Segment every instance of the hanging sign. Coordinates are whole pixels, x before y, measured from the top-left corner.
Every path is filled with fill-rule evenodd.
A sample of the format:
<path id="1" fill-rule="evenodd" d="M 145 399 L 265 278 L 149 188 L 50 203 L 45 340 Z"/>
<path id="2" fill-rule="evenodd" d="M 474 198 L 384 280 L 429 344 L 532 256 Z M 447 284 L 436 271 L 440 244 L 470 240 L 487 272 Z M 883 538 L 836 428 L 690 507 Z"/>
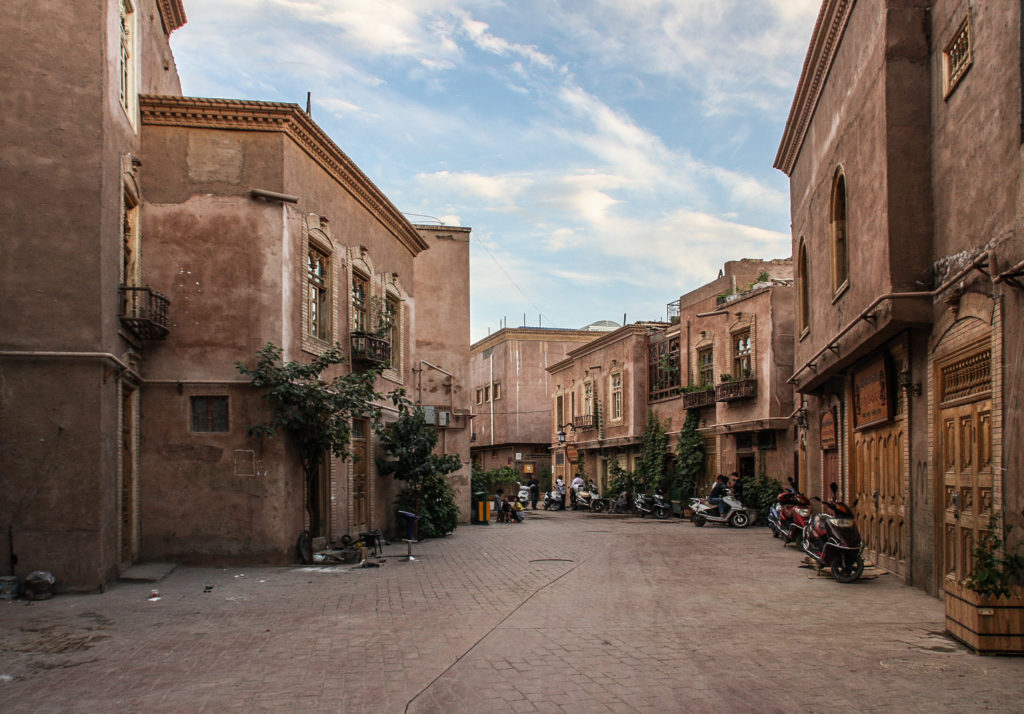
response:
<path id="1" fill-rule="evenodd" d="M 833 409 L 827 409 L 822 415 L 820 421 L 820 433 L 821 449 L 828 450 L 836 449 L 838 445 L 835 413 Z"/>
<path id="2" fill-rule="evenodd" d="M 893 413 L 890 381 L 891 377 L 888 362 L 884 354 L 853 375 L 854 421 L 854 429 L 860 429 L 886 423 L 891 420 Z"/>

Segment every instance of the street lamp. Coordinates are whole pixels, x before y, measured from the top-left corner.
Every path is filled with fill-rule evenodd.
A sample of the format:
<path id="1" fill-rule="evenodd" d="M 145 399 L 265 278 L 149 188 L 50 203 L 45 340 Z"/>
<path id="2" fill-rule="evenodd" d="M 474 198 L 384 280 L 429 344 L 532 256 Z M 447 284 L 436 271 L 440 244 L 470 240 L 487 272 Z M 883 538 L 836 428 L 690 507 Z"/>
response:
<path id="1" fill-rule="evenodd" d="M 570 428 L 574 433 L 576 429 L 572 422 L 566 423 L 568 424 L 558 426 L 559 430 L 557 434 L 558 442 L 560 445 L 565 444 L 567 435 L 565 431 L 566 427 Z"/>

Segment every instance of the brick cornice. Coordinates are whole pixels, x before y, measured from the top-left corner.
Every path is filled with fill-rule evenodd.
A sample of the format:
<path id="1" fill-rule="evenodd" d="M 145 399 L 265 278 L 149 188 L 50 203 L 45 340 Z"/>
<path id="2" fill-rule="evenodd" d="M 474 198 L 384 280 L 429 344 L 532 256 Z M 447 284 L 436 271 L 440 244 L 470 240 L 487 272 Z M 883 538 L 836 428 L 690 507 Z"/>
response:
<path id="1" fill-rule="evenodd" d="M 396 236 L 399 241 L 415 256 L 430 246 L 385 195 L 297 104 L 156 95 L 142 95 L 139 100 L 143 126 L 166 126 L 246 131 L 279 132 L 288 136 Z"/>
<path id="2" fill-rule="evenodd" d="M 157 5 L 161 18 L 162 23 L 166 34 L 169 35 L 175 30 L 186 24 L 187 19 L 183 5 L 182 0 L 157 0 Z"/>
<path id="3" fill-rule="evenodd" d="M 824 0 L 819 12 L 780 146 L 773 166 L 787 175 L 791 175 L 832 64 L 849 17 L 856 0 Z"/>

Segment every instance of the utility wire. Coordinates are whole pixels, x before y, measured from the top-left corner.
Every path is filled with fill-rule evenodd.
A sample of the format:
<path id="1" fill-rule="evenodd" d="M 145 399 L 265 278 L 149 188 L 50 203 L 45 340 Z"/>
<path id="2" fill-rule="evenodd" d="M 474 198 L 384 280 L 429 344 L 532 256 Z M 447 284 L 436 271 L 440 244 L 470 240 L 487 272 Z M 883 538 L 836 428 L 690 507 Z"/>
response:
<path id="1" fill-rule="evenodd" d="M 550 325 L 557 327 L 551 319 L 544 315 L 542 311 L 516 282 L 502 266 L 483 242 L 473 233 L 472 237 L 485 251 L 499 269 L 514 286 L 519 292 L 531 305 L 543 319 L 548 319 Z"/>

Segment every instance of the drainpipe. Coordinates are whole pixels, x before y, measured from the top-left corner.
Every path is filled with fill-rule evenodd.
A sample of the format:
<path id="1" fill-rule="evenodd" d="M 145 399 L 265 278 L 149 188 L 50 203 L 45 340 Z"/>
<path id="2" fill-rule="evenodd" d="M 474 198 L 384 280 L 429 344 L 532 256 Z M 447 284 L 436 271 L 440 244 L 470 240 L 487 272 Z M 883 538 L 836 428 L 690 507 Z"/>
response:
<path id="1" fill-rule="evenodd" d="M 487 392 L 489 396 L 490 426 L 490 445 L 494 446 L 494 410 L 493 387 L 493 354 L 494 350 L 493 347 L 489 359 L 489 384 Z"/>
<path id="2" fill-rule="evenodd" d="M 108 360 L 114 363 L 122 373 L 127 373 L 140 383 L 146 382 L 138 373 L 114 354 L 107 352 L 51 351 L 34 351 L 4 350 L 0 352 L 0 357 L 22 357 L 55 358 L 96 359 Z"/>

